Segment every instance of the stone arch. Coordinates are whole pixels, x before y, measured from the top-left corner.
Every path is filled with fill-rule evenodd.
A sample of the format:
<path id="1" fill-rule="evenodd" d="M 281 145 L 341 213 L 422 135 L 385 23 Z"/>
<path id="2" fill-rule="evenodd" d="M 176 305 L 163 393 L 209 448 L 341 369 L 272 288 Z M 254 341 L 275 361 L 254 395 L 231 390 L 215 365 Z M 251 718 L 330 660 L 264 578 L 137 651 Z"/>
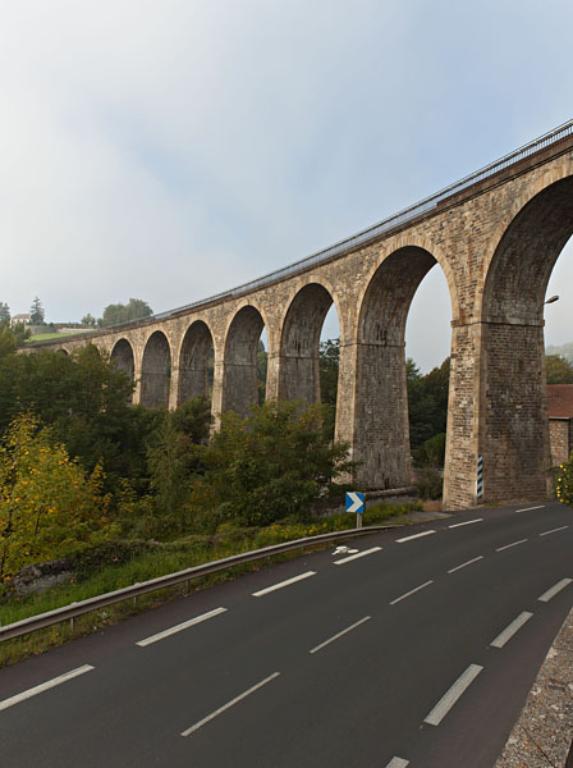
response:
<path id="1" fill-rule="evenodd" d="M 183 338 L 179 356 L 179 388 L 177 402 L 181 404 L 188 400 L 201 395 L 210 401 L 213 377 L 214 353 L 214 345 L 212 333 L 207 323 L 202 320 L 195 320 L 188 328 Z"/>
<path id="2" fill-rule="evenodd" d="M 481 345 L 481 379 L 479 451 L 484 457 L 485 499 L 507 500 L 521 498 L 541 498 L 546 495 L 549 482 L 550 456 L 545 384 L 544 351 L 544 299 L 551 272 L 563 248 L 573 233 L 573 176 L 567 176 L 551 183 L 528 200 L 505 228 L 493 253 L 485 277 L 481 311 L 482 324 Z"/>
<path id="3" fill-rule="evenodd" d="M 482 319 L 486 322 L 541 323 L 543 319 L 543 303 L 548 282 L 554 266 L 564 246 L 573 233 L 573 176 L 568 176 L 546 187 L 527 202 L 504 229 L 488 266 L 485 282 L 482 307 Z"/>
<path id="4" fill-rule="evenodd" d="M 298 400 L 311 404 L 320 401 L 320 382 L 319 363 L 321 331 L 327 314 L 333 303 L 333 294 L 319 282 L 311 282 L 303 286 L 296 294 L 289 304 L 282 326 L 280 348 L 279 398 L 286 400 Z"/>
<path id="5" fill-rule="evenodd" d="M 234 315 L 227 330 L 224 348 L 224 361 L 222 411 L 232 410 L 242 416 L 246 416 L 259 399 L 258 384 L 258 355 L 260 338 L 265 324 L 262 314 L 255 306 L 248 304 L 240 308 Z"/>
<path id="6" fill-rule="evenodd" d="M 169 407 L 169 402 L 171 371 L 171 354 L 169 342 L 165 334 L 161 331 L 154 331 L 146 342 L 142 358 L 141 381 L 141 394 L 140 399 L 141 405 L 149 407 Z"/>
<path id="7" fill-rule="evenodd" d="M 525 210 L 528 205 L 559 182 L 566 181 L 573 174 L 573 159 L 572 162 L 545 169 L 544 173 L 527 179 L 527 183 L 521 188 L 520 193 L 512 195 L 509 201 L 501 208 L 505 213 L 501 216 L 492 230 L 486 250 L 480 266 L 480 286 L 484 285 L 500 244 L 504 236 L 520 214 Z M 481 312 L 484 308 L 483 299 L 483 293 L 480 292 L 475 314 L 481 319 Z"/>
<path id="8" fill-rule="evenodd" d="M 356 403 L 353 434 L 353 459 L 358 462 L 357 479 L 362 486 L 368 488 L 397 488 L 411 485 L 413 477 L 410 446 L 405 348 L 405 330 L 411 303 L 420 284 L 426 275 L 438 262 L 433 253 L 417 245 L 403 245 L 384 258 L 374 271 L 363 295 L 358 317 L 356 361 Z M 449 292 L 453 313 L 457 311 L 457 297 Z"/>
<path id="9" fill-rule="evenodd" d="M 116 367 L 127 375 L 130 381 L 134 381 L 135 363 L 134 353 L 131 343 L 125 338 L 120 338 L 113 346 L 110 356 L 110 360 Z"/>
<path id="10" fill-rule="evenodd" d="M 433 262 L 427 271 L 437 264 L 441 269 L 446 279 L 451 305 L 452 323 L 458 322 L 463 312 L 460 300 L 457 282 L 451 259 L 447 257 L 438 244 L 425 237 L 421 237 L 416 234 L 405 233 L 391 239 L 390 244 L 390 249 L 382 253 L 380 258 L 371 268 L 364 281 L 365 285 L 364 289 L 359 300 L 359 316 L 363 308 L 366 296 L 375 277 L 384 262 L 395 254 L 401 252 L 407 253 L 413 250 L 424 251 L 433 256 Z M 413 296 L 416 291 L 417 287 L 413 291 Z M 423 276 L 417 285 L 421 283 Z"/>

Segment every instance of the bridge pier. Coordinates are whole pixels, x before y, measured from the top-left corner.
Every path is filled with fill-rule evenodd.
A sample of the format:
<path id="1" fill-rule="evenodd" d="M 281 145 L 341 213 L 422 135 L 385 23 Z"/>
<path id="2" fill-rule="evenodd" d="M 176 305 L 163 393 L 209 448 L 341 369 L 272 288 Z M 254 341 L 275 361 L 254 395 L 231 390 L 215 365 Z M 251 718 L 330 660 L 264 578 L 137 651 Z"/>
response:
<path id="1" fill-rule="evenodd" d="M 481 324 L 454 322 L 452 324 L 452 339 L 450 363 L 450 377 L 444 480 L 443 502 L 446 509 L 461 509 L 475 505 L 477 501 L 477 475 L 479 404 L 481 388 L 480 363 L 481 337 Z"/>
<path id="2" fill-rule="evenodd" d="M 407 389 L 404 344 L 391 345 L 381 342 L 356 344 L 356 381 L 354 415 L 353 459 L 358 462 L 356 473 L 357 484 L 361 487 L 373 489 L 383 489 L 405 487 L 412 484 L 412 465 L 409 434 Z"/>
<path id="3" fill-rule="evenodd" d="M 543 325 L 535 324 L 486 323 L 483 327 L 482 365 L 483 393 L 480 403 L 480 451 L 484 457 L 484 500 L 500 502 L 516 499 L 536 500 L 546 498 L 551 479 L 550 466 L 549 427 L 546 404 Z"/>
<path id="4" fill-rule="evenodd" d="M 168 405 L 169 410 L 174 410 L 181 404 L 180 397 L 180 367 L 175 364 L 171 366 Z"/>

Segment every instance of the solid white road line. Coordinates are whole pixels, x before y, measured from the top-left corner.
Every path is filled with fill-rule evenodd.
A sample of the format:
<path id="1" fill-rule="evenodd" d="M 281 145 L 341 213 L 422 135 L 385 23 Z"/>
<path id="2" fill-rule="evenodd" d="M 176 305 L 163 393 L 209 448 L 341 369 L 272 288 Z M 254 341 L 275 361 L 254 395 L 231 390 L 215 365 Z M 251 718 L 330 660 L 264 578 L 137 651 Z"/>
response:
<path id="1" fill-rule="evenodd" d="M 281 673 L 275 672 L 255 685 L 243 692 L 221 707 L 216 710 L 181 733 L 181 736 L 185 737 L 200 729 L 203 726 L 239 702 L 278 677 Z"/>
<path id="2" fill-rule="evenodd" d="M 517 632 L 533 615 L 531 612 L 522 612 L 519 616 L 504 629 L 490 644 L 491 646 L 499 649 L 504 647 L 505 645 Z"/>
<path id="3" fill-rule="evenodd" d="M 259 597 L 288 586 L 297 582 L 308 578 L 317 574 L 315 571 L 308 571 L 299 575 L 283 581 L 260 590 L 256 592 L 252 593 L 252 596 Z"/>
<path id="4" fill-rule="evenodd" d="M 15 695 L 0 702 L 0 711 L 4 710 L 21 702 L 70 680 L 94 669 L 92 665 L 84 665 L 45 682 L 27 690 Z"/>
<path id="5" fill-rule="evenodd" d="M 328 639 L 315 647 L 309 651 L 310 655 L 315 653 L 336 640 L 345 635 L 364 623 L 370 620 L 372 616 L 367 616 L 362 619 L 356 622 Z"/>
<path id="6" fill-rule="evenodd" d="M 524 512 L 536 510 L 545 508 L 545 505 L 537 505 L 539 506 L 534 506 L 526 508 L 515 510 L 514 514 Z"/>
<path id="7" fill-rule="evenodd" d="M 426 587 L 434 583 L 431 579 L 415 588 L 404 594 L 390 602 L 390 605 L 394 605 L 414 594 Z"/>
<path id="8" fill-rule="evenodd" d="M 483 667 L 472 663 L 437 703 L 424 720 L 425 723 L 436 726 L 440 724 L 443 719 L 448 713 L 465 691 L 478 675 L 482 671 Z"/>
<path id="9" fill-rule="evenodd" d="M 174 626 L 137 642 L 136 645 L 140 647 L 145 647 L 186 629 L 228 611 L 223 606 L 215 609 Z"/>
<path id="10" fill-rule="evenodd" d="M 459 570 L 479 561 L 483 559 L 483 555 L 480 555 L 461 564 L 449 570 L 448 569 L 448 574 L 451 574 Z"/>
<path id="11" fill-rule="evenodd" d="M 496 549 L 496 552 L 500 552 L 510 548 L 514 547 L 523 543 L 527 542 L 528 540 L 526 537 L 525 539 L 519 540 L 503 546 Z"/>
<path id="12" fill-rule="evenodd" d="M 333 561 L 333 564 L 338 565 L 344 564 L 357 559 L 374 553 L 382 550 L 382 546 L 376 546 L 367 550 L 354 554 L 348 556 L 339 560 Z"/>
<path id="13" fill-rule="evenodd" d="M 560 527 L 548 530 L 538 534 L 540 535 L 538 536 L 544 536 L 548 535 L 565 530 L 565 529 L 569 528 L 569 525 L 565 525 Z"/>
<path id="14" fill-rule="evenodd" d="M 569 578 L 564 578 L 557 583 L 538 598 L 538 602 L 539 601 L 547 603 L 549 601 L 566 587 L 573 582 L 573 579 Z"/>
<path id="15" fill-rule="evenodd" d="M 469 525 L 474 524 L 479 522 L 483 522 L 483 518 L 476 518 L 478 519 L 474 519 L 467 521 L 449 525 L 447 528 L 452 529 Z"/>
<path id="16" fill-rule="evenodd" d="M 410 764 L 409 761 L 399 757 L 393 757 L 391 761 L 387 764 L 386 768 L 406 768 Z"/>
<path id="17" fill-rule="evenodd" d="M 396 540 L 397 543 L 403 543 L 423 537 L 436 533 L 436 530 L 428 530 L 416 534 L 401 538 Z"/>

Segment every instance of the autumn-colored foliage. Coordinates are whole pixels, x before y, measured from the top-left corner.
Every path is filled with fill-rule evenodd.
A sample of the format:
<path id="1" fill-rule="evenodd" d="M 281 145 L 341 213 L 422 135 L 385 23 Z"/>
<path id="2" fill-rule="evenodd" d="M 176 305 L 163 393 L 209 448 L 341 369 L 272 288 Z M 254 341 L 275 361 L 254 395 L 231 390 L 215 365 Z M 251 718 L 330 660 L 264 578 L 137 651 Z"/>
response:
<path id="1" fill-rule="evenodd" d="M 40 428 L 35 416 L 24 414 L 14 419 L 0 448 L 0 579 L 8 577 L 26 565 L 63 557 L 86 547 L 108 540 L 117 534 L 117 527 L 107 518 L 109 499 L 102 491 L 103 473 L 99 465 L 89 474 L 75 460 L 71 459 L 63 445 L 53 441 L 49 430 Z"/>
<path id="2" fill-rule="evenodd" d="M 560 465 L 556 476 L 555 485 L 556 496 L 559 501 L 564 504 L 573 505 L 573 455 L 572 453 L 568 461 Z"/>

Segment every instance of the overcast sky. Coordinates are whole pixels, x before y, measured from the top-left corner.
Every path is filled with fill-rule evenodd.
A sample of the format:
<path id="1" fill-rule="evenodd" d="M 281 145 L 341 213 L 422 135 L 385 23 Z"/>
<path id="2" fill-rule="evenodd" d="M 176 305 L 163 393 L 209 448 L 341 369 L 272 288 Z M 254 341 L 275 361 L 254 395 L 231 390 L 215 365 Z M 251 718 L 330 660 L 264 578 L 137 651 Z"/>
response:
<path id="1" fill-rule="evenodd" d="M 479 0 L 205 0 L 0 0 L 0 301 L 8 301 L 13 313 L 27 311 L 35 294 L 45 303 L 48 321 L 77 320 L 88 311 L 99 316 L 106 304 L 141 296 L 158 312 L 201 298 L 283 266 L 379 220 L 572 117 L 573 70 L 570 63 L 573 6 L 569 0 Z M 448 354 L 450 309 L 444 279 L 436 267 L 419 288 L 408 325 L 408 352 L 426 370 Z M 573 255 L 561 257 L 549 288 L 564 298 L 548 308 L 548 342 L 573 341 L 573 309 L 565 287 L 573 285 Z M 336 324 L 329 320 L 326 335 L 336 334 Z"/>

